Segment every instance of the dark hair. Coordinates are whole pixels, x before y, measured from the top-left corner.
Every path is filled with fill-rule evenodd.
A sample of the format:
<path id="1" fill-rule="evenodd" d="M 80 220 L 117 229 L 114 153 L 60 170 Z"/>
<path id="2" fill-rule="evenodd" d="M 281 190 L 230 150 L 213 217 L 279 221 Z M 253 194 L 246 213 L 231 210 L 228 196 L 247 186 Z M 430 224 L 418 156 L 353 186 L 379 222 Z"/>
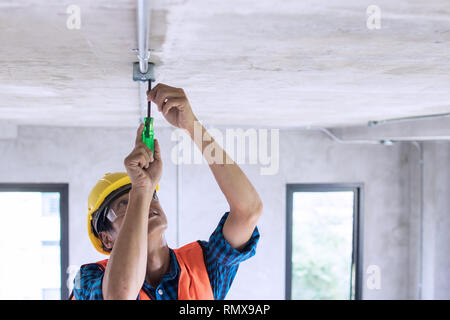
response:
<path id="1" fill-rule="evenodd" d="M 98 233 L 103 232 L 107 232 L 113 230 L 113 226 L 110 220 L 108 219 L 100 219 L 97 224 L 97 227 Z"/>

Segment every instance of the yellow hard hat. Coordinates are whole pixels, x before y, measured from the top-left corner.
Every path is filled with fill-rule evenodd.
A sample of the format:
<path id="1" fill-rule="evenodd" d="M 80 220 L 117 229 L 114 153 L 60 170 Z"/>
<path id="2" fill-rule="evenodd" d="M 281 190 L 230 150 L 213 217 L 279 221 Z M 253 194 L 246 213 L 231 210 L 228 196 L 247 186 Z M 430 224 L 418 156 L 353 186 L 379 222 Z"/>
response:
<path id="1" fill-rule="evenodd" d="M 126 172 L 117 172 L 115 173 L 106 173 L 97 183 L 91 191 L 88 198 L 88 209 L 87 224 L 88 234 L 91 241 L 96 250 L 103 254 L 109 255 L 110 253 L 104 250 L 101 240 L 95 234 L 92 223 L 93 217 L 97 210 L 104 206 L 104 202 L 107 197 L 113 193 L 116 193 L 120 189 L 127 190 L 131 189 L 131 181 Z M 159 185 L 156 188 L 157 191 L 159 189 Z"/>

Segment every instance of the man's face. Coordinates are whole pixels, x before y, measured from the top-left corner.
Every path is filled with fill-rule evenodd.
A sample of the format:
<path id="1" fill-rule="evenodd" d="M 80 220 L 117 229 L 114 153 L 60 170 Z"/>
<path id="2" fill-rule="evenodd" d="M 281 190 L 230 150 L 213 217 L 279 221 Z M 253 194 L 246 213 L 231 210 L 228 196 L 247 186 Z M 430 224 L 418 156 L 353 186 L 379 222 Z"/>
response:
<path id="1" fill-rule="evenodd" d="M 159 239 L 158 235 L 162 236 L 165 229 L 167 229 L 167 218 L 162 208 L 155 193 L 152 199 L 148 215 L 148 237 Z M 115 220 L 112 222 L 113 228 L 108 234 L 108 240 L 104 239 L 108 242 L 107 246 L 112 248 L 113 244 L 117 238 L 120 229 L 122 225 L 125 218 L 129 200 L 129 193 L 127 193 L 116 199 L 111 203 L 110 207 L 114 212 L 116 216 Z"/>

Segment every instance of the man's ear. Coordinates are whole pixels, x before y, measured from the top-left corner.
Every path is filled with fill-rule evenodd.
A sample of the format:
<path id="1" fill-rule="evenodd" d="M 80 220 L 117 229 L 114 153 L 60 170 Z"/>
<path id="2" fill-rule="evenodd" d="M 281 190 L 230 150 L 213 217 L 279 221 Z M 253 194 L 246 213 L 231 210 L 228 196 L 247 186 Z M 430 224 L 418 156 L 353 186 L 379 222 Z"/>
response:
<path id="1" fill-rule="evenodd" d="M 99 235 L 100 235 L 100 238 L 105 248 L 111 250 L 114 244 L 114 240 L 110 233 L 109 232 L 101 231 Z"/>

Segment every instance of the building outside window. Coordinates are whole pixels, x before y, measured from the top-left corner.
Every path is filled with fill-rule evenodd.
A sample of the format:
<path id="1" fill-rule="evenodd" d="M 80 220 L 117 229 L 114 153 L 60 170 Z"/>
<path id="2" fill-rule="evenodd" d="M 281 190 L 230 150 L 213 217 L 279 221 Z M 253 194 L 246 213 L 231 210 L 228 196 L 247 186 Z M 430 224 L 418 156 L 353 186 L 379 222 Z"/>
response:
<path id="1" fill-rule="evenodd" d="M 362 215 L 360 206 L 362 195 L 362 185 L 358 184 L 288 184 L 287 189 L 287 206 L 286 299 L 340 300 L 361 298 L 362 239 L 361 235 Z"/>
<path id="2" fill-rule="evenodd" d="M 64 184 L 0 184 L 0 254 L 2 261 L 0 265 L 0 299 L 66 299 L 68 295 L 65 279 L 68 260 L 68 198 L 68 186 Z"/>

